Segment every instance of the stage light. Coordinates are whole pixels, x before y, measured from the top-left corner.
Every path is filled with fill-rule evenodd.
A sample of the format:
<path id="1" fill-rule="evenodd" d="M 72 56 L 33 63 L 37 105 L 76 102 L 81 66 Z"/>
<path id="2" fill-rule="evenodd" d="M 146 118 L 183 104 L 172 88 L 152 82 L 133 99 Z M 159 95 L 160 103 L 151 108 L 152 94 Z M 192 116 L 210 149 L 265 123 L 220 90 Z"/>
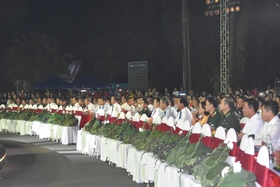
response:
<path id="1" fill-rule="evenodd" d="M 215 15 L 219 15 L 220 11 L 218 9 L 214 11 Z"/>
<path id="2" fill-rule="evenodd" d="M 226 13 L 229 13 L 230 11 L 230 9 L 228 8 L 226 8 Z"/>
<path id="3" fill-rule="evenodd" d="M 240 11 L 240 7 L 238 6 L 236 6 L 235 9 L 236 12 L 239 12 Z"/>

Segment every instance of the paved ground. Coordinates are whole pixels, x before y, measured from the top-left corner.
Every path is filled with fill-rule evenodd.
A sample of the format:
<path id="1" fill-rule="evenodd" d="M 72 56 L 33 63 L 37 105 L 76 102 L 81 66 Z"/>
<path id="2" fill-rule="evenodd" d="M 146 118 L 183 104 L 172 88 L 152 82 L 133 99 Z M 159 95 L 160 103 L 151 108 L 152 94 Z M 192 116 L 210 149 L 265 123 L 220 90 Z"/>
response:
<path id="1" fill-rule="evenodd" d="M 73 187 L 136 187 L 146 187 L 146 184 L 138 184 L 132 181 L 132 176 L 127 176 L 127 172 L 123 169 L 110 165 L 95 158 L 80 154 L 75 149 L 76 145 L 64 145 L 43 139 L 43 140 L 36 137 L 26 136 L 21 136 L 17 134 L 0 133 L 0 144 L 2 144 L 6 147 L 7 157 L 9 163 L 0 174 L 1 179 L 0 182 L 0 186 L 15 187 Z"/>

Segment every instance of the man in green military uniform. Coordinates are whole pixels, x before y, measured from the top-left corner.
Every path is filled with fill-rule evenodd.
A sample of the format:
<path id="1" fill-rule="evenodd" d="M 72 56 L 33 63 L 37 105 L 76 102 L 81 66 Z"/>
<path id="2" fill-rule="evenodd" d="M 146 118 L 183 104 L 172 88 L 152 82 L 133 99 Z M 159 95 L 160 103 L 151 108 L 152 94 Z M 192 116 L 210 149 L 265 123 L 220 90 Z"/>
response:
<path id="1" fill-rule="evenodd" d="M 223 98 L 220 104 L 220 109 L 223 114 L 223 117 L 220 126 L 224 127 L 227 132 L 230 128 L 231 128 L 235 129 L 236 133 L 240 133 L 241 129 L 240 123 L 235 111 L 234 112 L 235 107 L 232 98 L 228 97 L 224 97 L 226 98 Z"/>
<path id="2" fill-rule="evenodd" d="M 218 107 L 218 103 L 215 99 L 214 97 L 211 97 L 207 98 L 205 107 L 207 112 L 211 113 L 210 114 L 208 119 L 207 122 L 211 127 L 213 129 L 217 129 L 218 127 L 221 123 L 222 116 L 221 112 L 217 109 Z"/>

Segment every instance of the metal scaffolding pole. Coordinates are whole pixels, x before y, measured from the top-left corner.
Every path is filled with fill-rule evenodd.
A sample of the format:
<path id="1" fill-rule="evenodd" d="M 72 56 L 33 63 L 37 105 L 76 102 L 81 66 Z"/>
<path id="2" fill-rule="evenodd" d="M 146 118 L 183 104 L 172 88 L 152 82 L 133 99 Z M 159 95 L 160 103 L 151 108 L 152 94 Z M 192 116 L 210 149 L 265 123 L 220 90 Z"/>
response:
<path id="1" fill-rule="evenodd" d="M 226 10 L 227 9 L 229 0 L 221 0 L 220 3 L 220 92 L 226 94 L 229 82 L 229 36 L 229 16 Z"/>

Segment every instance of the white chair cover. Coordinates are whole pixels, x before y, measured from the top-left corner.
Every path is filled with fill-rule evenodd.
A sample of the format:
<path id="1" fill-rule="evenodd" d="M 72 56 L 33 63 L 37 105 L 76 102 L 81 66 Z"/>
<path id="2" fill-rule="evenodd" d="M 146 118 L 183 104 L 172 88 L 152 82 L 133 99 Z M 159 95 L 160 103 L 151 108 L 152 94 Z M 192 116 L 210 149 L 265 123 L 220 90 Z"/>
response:
<path id="1" fill-rule="evenodd" d="M 161 117 L 158 115 L 153 118 L 153 123 L 156 124 L 160 124 L 161 122 Z"/>
<path id="2" fill-rule="evenodd" d="M 227 133 L 226 139 L 224 140 L 228 140 L 230 142 L 237 142 L 237 138 L 236 131 L 232 128 L 230 128 Z"/>
<path id="3" fill-rule="evenodd" d="M 240 146 L 240 150 L 244 151 L 244 153 L 248 144 L 248 136 L 245 134 L 244 134 L 241 141 Z"/>
<path id="4" fill-rule="evenodd" d="M 209 137 L 213 136 L 211 134 L 211 129 L 210 125 L 206 123 L 206 124 L 203 125 L 202 130 L 201 130 L 203 135 Z"/>
<path id="5" fill-rule="evenodd" d="M 169 119 L 168 119 L 166 124 L 171 127 L 175 129 L 175 121 L 173 117 L 171 116 L 170 115 Z"/>
<path id="6" fill-rule="evenodd" d="M 132 114 L 131 111 L 128 111 L 126 114 L 126 118 L 129 120 L 133 119 L 132 118 Z"/>
<path id="7" fill-rule="evenodd" d="M 245 124 L 249 119 L 248 117 L 244 117 L 240 120 L 240 124 L 241 123 Z"/>
<path id="8" fill-rule="evenodd" d="M 232 128 L 230 128 L 227 133 L 226 138 L 225 140 L 231 142 L 237 143 L 237 138 L 236 131 Z M 226 161 L 227 163 L 231 165 L 231 164 L 235 163 L 236 159 L 236 156 L 228 156 L 227 160 Z"/>
<path id="9" fill-rule="evenodd" d="M 100 116 L 104 116 L 105 114 L 105 113 L 104 109 L 98 109 L 96 113 L 96 114 Z"/>
<path id="10" fill-rule="evenodd" d="M 201 125 L 198 121 L 197 124 L 196 122 L 192 129 L 192 133 L 196 134 L 200 134 L 202 131 Z"/>
<path id="11" fill-rule="evenodd" d="M 189 120 L 187 120 L 183 122 L 182 126 L 180 126 L 182 125 L 177 123 L 177 127 L 178 127 L 183 130 L 185 131 L 189 131 L 191 128 L 191 126 Z"/>
<path id="12" fill-rule="evenodd" d="M 165 117 L 164 116 L 161 122 L 162 123 L 163 123 L 167 124 L 167 120 L 169 120 Z"/>
<path id="13" fill-rule="evenodd" d="M 58 106 L 54 104 L 55 105 L 51 105 L 51 109 L 57 110 L 58 108 Z"/>
<path id="14" fill-rule="evenodd" d="M 181 119 L 180 118 L 177 122 L 176 127 L 179 127 L 181 130 L 181 128 L 183 125 L 184 121 Z"/>
<path id="15" fill-rule="evenodd" d="M 148 118 L 146 114 L 142 114 L 140 120 L 141 121 L 145 122 L 148 121 L 149 118 Z"/>
<path id="16" fill-rule="evenodd" d="M 224 128 L 221 126 L 219 126 L 216 131 L 214 136 L 217 138 L 222 139 L 220 140 L 225 140 L 226 136 L 226 134 Z"/>
<path id="17" fill-rule="evenodd" d="M 140 118 L 139 113 L 135 113 L 133 117 L 133 121 L 135 122 L 139 122 Z"/>
<path id="18" fill-rule="evenodd" d="M 249 137 L 247 141 L 247 145 L 245 151 L 246 154 L 255 155 L 255 152 L 254 141 L 252 137 Z"/>
<path id="19" fill-rule="evenodd" d="M 124 112 L 121 112 L 119 118 L 120 119 L 125 119 L 125 115 Z"/>
<path id="20" fill-rule="evenodd" d="M 269 157 L 268 150 L 266 146 L 262 146 L 259 151 L 257 159 L 257 162 L 261 165 L 265 166 L 265 167 L 269 168 Z"/>

